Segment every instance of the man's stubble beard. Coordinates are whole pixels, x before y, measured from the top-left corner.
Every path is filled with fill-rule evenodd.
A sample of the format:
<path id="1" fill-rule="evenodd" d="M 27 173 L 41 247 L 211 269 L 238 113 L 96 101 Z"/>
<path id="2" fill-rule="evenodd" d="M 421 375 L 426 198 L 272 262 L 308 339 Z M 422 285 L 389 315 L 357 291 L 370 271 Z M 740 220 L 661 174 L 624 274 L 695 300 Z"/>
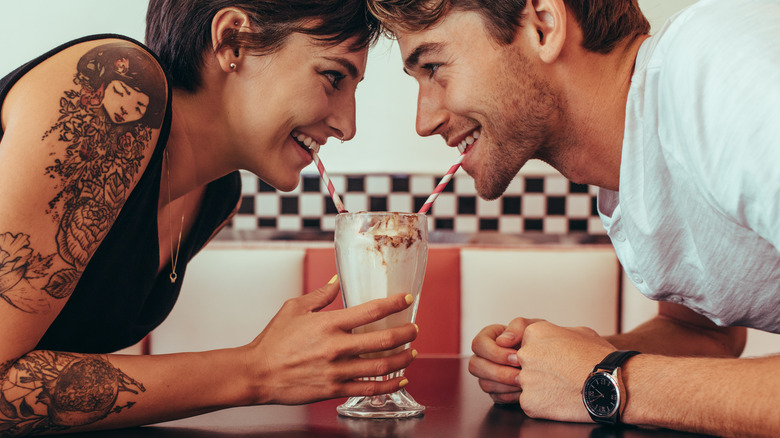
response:
<path id="1" fill-rule="evenodd" d="M 492 200 L 501 196 L 526 162 L 533 158 L 546 158 L 549 154 L 549 148 L 553 135 L 550 127 L 554 121 L 562 118 L 564 113 L 564 105 L 560 96 L 545 79 L 537 75 L 532 69 L 529 60 L 520 54 L 509 52 L 501 75 L 503 85 L 495 88 L 495 95 L 487 102 L 494 101 L 493 117 L 482 126 L 487 135 L 479 138 L 487 140 L 481 147 L 482 158 L 477 169 L 474 173 L 475 185 L 478 195 L 487 200 Z"/>

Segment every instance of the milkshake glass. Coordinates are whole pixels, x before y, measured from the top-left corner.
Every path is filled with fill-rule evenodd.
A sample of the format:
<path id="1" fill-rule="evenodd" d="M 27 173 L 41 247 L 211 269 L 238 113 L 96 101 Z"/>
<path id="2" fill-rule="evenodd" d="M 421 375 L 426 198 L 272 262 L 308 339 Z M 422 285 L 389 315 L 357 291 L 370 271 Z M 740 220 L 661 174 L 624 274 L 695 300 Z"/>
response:
<path id="1" fill-rule="evenodd" d="M 354 329 L 353 333 L 363 333 L 397 327 L 415 320 L 426 266 L 428 245 L 427 218 L 425 214 L 386 212 L 339 213 L 336 219 L 335 239 L 336 260 L 342 294 L 345 307 L 352 307 L 374 299 L 383 298 L 400 293 L 410 293 L 414 298 L 413 304 L 406 309 L 382 319 Z M 336 409 L 338 413 L 345 416 L 371 418 L 395 418 L 421 415 L 426 408 L 418 403 L 402 388 L 393 393 L 374 396 L 352 397 Z M 363 357 L 385 357 L 406 349 L 406 345 L 393 350 L 370 354 Z M 404 375 L 402 370 L 391 375 L 375 378 L 385 380 Z"/>

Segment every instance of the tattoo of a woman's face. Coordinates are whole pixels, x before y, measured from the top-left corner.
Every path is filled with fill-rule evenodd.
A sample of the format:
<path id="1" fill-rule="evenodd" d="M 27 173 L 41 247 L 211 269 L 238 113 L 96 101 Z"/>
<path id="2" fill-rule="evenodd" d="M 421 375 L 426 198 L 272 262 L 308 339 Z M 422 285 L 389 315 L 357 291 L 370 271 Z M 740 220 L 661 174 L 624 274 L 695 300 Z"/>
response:
<path id="1" fill-rule="evenodd" d="M 118 413 L 133 406 L 134 402 L 126 400 L 127 394 L 138 394 L 145 391 L 144 386 L 115 367 L 104 357 L 45 351 L 36 351 L 25 356 L 11 366 L 5 365 L 9 372 L 0 383 L 0 435 L 24 435 L 49 431 L 62 431 L 74 426 L 89 424 L 107 417 L 110 413 Z"/>
<path id="2" fill-rule="evenodd" d="M 35 312 L 47 309 L 46 295 L 56 298 L 67 298 L 73 291 L 90 258 L 109 231 L 129 194 L 132 183 L 137 176 L 152 136 L 152 130 L 161 127 L 166 101 L 166 91 L 156 64 L 147 53 L 122 43 L 100 45 L 86 53 L 79 61 L 74 79 L 75 89 L 65 91 L 59 102 L 59 117 L 55 125 L 43 134 L 43 139 L 56 135 L 56 140 L 64 144 L 63 152 L 54 154 L 53 164 L 42 170 L 55 183 L 57 194 L 49 203 L 46 212 L 59 225 L 54 237 L 58 254 L 42 254 L 30 247 L 30 235 L 22 233 L 0 233 L 0 298 L 26 312 Z M 55 271 L 51 263 L 56 255 L 67 265 Z"/>

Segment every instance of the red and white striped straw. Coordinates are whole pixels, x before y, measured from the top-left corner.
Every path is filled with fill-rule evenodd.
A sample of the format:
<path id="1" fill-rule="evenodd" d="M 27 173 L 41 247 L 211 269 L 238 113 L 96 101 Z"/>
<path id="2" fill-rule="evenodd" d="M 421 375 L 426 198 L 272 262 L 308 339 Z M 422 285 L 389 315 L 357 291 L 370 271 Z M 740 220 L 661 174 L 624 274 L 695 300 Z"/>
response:
<path id="1" fill-rule="evenodd" d="M 340 213 L 346 213 L 347 211 L 344 206 L 339 196 L 336 192 L 333 184 L 326 172 L 324 167 L 317 153 L 313 150 L 311 150 L 311 155 L 321 176 L 321 178 L 325 184 L 339 214 Z"/>
<path id="2" fill-rule="evenodd" d="M 462 153 L 457 161 L 447 172 L 436 187 L 433 192 L 428 198 L 421 208 L 418 213 L 423 214 L 427 213 L 433 203 L 441 192 L 442 192 L 449 182 L 454 174 L 460 167 L 462 162 L 465 155 Z"/>

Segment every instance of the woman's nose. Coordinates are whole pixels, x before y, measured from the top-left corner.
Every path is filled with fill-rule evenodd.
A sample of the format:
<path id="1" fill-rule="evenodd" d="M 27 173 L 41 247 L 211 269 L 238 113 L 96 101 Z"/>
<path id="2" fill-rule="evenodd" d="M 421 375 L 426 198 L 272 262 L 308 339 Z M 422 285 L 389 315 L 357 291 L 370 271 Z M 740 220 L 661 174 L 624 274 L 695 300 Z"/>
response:
<path id="1" fill-rule="evenodd" d="M 335 109 L 326 121 L 332 132 L 331 135 L 344 141 L 354 138 L 356 131 L 356 107 L 355 98 L 353 94 L 350 98 L 346 98 L 335 103 Z"/>

